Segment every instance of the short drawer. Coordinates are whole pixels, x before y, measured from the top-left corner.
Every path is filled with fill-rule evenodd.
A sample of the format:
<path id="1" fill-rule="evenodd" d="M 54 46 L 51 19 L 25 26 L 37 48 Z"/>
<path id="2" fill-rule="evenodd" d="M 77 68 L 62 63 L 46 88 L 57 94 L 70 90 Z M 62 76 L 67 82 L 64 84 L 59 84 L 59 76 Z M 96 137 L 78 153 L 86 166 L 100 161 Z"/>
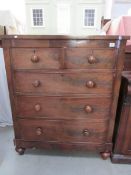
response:
<path id="1" fill-rule="evenodd" d="M 61 55 L 61 49 L 59 48 L 13 48 L 12 51 L 12 62 L 14 69 L 59 69 L 61 67 L 61 63 L 60 59 Z"/>
<path id="2" fill-rule="evenodd" d="M 113 79 L 113 74 L 111 73 L 104 73 L 92 72 L 78 73 L 80 72 L 74 73 L 47 73 L 35 72 L 37 73 L 29 72 L 15 72 L 14 77 L 14 85 L 16 92 L 31 93 L 36 93 L 51 94 L 55 95 L 60 94 L 77 94 L 75 93 L 84 94 L 95 94 L 99 93 L 103 94 L 107 93 L 111 93 L 112 89 Z"/>
<path id="3" fill-rule="evenodd" d="M 106 138 L 106 135 L 108 127 L 108 123 L 107 121 L 103 122 L 94 123 L 76 120 L 74 121 L 54 120 L 27 120 L 23 119 L 18 121 L 18 124 L 20 128 L 20 131 L 21 139 L 31 141 L 47 141 L 70 142 L 89 142 L 104 143 Z"/>
<path id="4" fill-rule="evenodd" d="M 85 68 L 92 69 L 90 68 L 97 69 L 111 69 L 115 67 L 116 57 L 116 50 L 106 49 L 98 49 L 90 50 L 86 48 L 68 48 L 65 53 L 65 68 L 76 69 L 87 69 Z"/>
<path id="5" fill-rule="evenodd" d="M 87 119 L 90 121 L 98 120 L 102 120 L 109 117 L 110 108 L 111 100 L 110 98 L 102 98 L 104 97 L 98 98 L 94 98 L 88 97 L 90 98 L 80 97 L 35 97 L 29 96 L 31 97 L 21 96 L 17 96 L 16 101 L 16 106 L 17 116 L 21 118 L 40 118 L 59 119 Z"/>

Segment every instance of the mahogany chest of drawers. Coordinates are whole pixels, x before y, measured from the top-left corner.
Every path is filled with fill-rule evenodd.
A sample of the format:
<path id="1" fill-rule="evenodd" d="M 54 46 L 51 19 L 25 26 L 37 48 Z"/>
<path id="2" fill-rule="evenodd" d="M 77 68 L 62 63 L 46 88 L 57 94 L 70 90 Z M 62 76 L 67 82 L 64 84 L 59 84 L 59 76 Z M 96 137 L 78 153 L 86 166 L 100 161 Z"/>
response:
<path id="1" fill-rule="evenodd" d="M 4 49 L 4 54 L 11 102 L 14 126 L 16 151 L 20 154 L 23 154 L 26 148 L 36 148 L 55 149 L 93 151 L 100 152 L 104 158 L 108 157 L 112 149 L 112 138 L 114 126 L 117 102 L 118 100 L 119 90 L 124 58 L 124 51 L 127 37 L 111 36 L 94 36 L 80 37 L 58 36 L 7 36 L 2 38 L 2 46 Z"/>

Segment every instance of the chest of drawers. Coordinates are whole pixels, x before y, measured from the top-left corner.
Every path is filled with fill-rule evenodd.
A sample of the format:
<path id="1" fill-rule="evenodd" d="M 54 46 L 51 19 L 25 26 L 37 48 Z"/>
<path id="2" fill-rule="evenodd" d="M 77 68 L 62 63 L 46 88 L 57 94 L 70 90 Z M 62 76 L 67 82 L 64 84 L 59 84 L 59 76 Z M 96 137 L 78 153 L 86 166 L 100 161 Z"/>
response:
<path id="1" fill-rule="evenodd" d="M 36 148 L 55 149 L 93 151 L 100 152 L 104 158 L 108 157 L 112 149 L 112 137 L 114 126 L 116 109 L 119 91 L 121 76 L 121 72 L 123 68 L 124 52 L 127 37 L 109 36 L 67 37 L 69 36 L 8 36 L 2 38 L 2 46 L 4 49 L 4 54 L 11 102 L 14 126 L 15 136 L 14 142 L 16 146 L 16 150 L 19 154 L 23 154 L 26 148 Z"/>

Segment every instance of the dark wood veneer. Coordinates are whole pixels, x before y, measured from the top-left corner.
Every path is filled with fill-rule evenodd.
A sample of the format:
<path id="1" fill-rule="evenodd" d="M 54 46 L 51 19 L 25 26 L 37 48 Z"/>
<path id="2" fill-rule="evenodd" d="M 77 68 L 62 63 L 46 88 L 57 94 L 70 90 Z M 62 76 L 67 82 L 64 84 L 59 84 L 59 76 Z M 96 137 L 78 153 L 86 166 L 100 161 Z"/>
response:
<path id="1" fill-rule="evenodd" d="M 113 153 L 111 158 L 113 163 L 131 163 L 131 80 L 131 72 L 129 71 L 125 71 L 123 72 L 123 76 L 120 93 L 118 106 L 117 111 L 115 128 L 114 137 L 114 144 Z"/>
<path id="2" fill-rule="evenodd" d="M 60 74 L 53 72 L 55 73 L 44 73 L 38 72 L 40 73 L 24 72 L 15 72 L 14 75 L 14 86 L 16 90 L 16 92 L 22 92 L 27 93 L 31 92 L 34 93 L 53 94 L 76 94 L 80 93 L 87 94 L 93 93 L 97 94 L 101 93 L 105 94 L 110 94 L 112 90 L 113 76 L 113 74 L 104 72 L 106 73 L 100 73 L 96 72 L 88 73 L 89 72 L 83 73 L 82 72 L 76 73 L 68 73 L 70 72 L 64 73 L 60 73 Z M 91 87 L 90 83 L 95 83 Z"/>
<path id="3" fill-rule="evenodd" d="M 73 97 L 53 97 L 29 96 L 17 96 L 15 102 L 16 100 L 16 106 L 17 116 L 20 118 L 40 118 L 59 119 L 86 119 L 86 121 L 100 121 L 106 118 L 110 118 L 110 112 L 111 98 L 99 97 L 99 104 L 98 102 L 98 98 L 94 97 L 77 97 L 79 96 Z M 91 110 L 87 110 L 90 106 Z M 88 107 L 87 109 L 85 108 Z"/>
<path id="4" fill-rule="evenodd" d="M 32 147 L 50 149 L 79 150 L 101 152 L 103 159 L 109 157 L 112 147 L 112 138 L 115 120 L 116 109 L 119 91 L 121 76 L 121 72 L 123 68 L 124 54 L 125 45 L 128 37 L 110 36 L 91 36 L 83 37 L 61 36 L 4 36 L 2 39 L 2 46 L 4 49 L 4 54 L 11 102 L 15 134 L 15 140 L 16 150 L 19 154 L 23 154 L 26 148 L 34 148 Z"/>

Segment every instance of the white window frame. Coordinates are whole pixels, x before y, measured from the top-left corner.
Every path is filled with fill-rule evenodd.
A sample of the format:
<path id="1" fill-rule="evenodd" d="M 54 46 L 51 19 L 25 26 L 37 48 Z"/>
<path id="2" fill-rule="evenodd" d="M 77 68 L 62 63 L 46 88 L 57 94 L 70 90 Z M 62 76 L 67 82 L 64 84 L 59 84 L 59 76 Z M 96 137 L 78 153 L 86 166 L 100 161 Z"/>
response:
<path id="1" fill-rule="evenodd" d="M 97 9 L 94 7 L 87 7 L 83 8 L 83 28 L 96 28 L 96 24 L 97 18 L 96 20 L 97 14 Z M 85 10 L 95 10 L 94 21 L 94 26 L 85 26 L 85 20 L 84 22 L 85 18 Z"/>
<path id="2" fill-rule="evenodd" d="M 37 8 L 33 7 L 35 8 L 31 8 L 31 26 L 34 28 L 41 28 L 45 27 L 45 21 L 44 8 L 40 8 L 36 7 Z M 43 25 L 41 26 L 36 26 L 34 25 L 33 16 L 33 10 L 36 9 L 42 9 L 43 13 Z"/>

